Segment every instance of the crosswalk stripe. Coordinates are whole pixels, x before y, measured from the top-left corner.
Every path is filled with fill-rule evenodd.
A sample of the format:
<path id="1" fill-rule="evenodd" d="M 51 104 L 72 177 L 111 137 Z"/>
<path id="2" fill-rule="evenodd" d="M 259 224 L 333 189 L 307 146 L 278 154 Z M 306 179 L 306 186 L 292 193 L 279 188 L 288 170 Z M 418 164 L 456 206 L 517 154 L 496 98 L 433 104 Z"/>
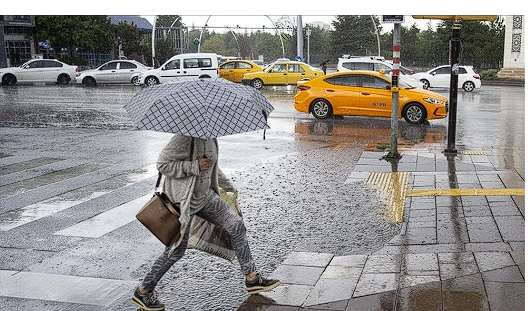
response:
<path id="1" fill-rule="evenodd" d="M 132 281 L 109 279 L 40 273 L 22 271 L 0 270 L 0 296 L 27 299 L 36 299 L 41 300 L 83 304 L 101 306 L 108 306 L 131 290 L 137 285 L 137 281 Z"/>
<path id="2" fill-rule="evenodd" d="M 76 200 L 64 199 L 65 195 L 61 195 L 33 204 L 11 211 L 1 214 L 0 215 L 0 231 L 7 231 L 26 224 L 51 215 L 66 209 L 102 196 L 113 191 L 113 189 L 105 191 L 91 190 L 88 194 L 81 198 L 76 197 Z M 150 165 L 143 168 L 141 173 L 130 175 L 127 177 L 133 182 L 138 182 L 153 177 L 157 171 L 155 165 Z M 73 190 L 82 193 L 85 188 L 79 188 L 81 189 Z M 72 196 L 70 191 L 68 198 Z M 111 181 L 112 179 L 106 180 Z"/>
<path id="3" fill-rule="evenodd" d="M 136 219 L 135 216 L 141 207 L 152 197 L 152 192 L 143 196 L 116 207 L 84 221 L 55 233 L 55 235 L 74 236 L 81 237 L 98 238 L 131 222 Z"/>

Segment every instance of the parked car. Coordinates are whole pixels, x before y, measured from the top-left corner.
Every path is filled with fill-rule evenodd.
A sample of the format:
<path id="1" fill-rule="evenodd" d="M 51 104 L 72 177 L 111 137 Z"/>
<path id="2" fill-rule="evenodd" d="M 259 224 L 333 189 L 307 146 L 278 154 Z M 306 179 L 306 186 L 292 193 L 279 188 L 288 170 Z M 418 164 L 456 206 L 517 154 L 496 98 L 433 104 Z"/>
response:
<path id="1" fill-rule="evenodd" d="M 300 81 L 297 85 L 298 90 L 294 100 L 296 110 L 306 113 L 312 113 L 315 118 L 322 119 L 328 118 L 333 115 L 391 117 L 392 96 L 390 76 L 373 71 L 343 71 L 334 73 L 308 81 Z M 441 95 L 428 90 L 414 88 L 401 81 L 399 93 L 399 109 L 398 116 L 404 118 L 408 123 L 415 124 L 423 123 L 428 119 L 439 119 L 447 117 L 447 98 Z"/>
<path id="2" fill-rule="evenodd" d="M 242 81 L 246 84 L 248 84 L 258 89 L 262 88 L 265 85 L 295 85 L 298 81 L 303 79 L 308 80 L 319 77 L 324 75 L 324 73 L 321 69 L 313 67 L 303 62 L 296 61 L 292 61 L 285 59 L 279 59 L 268 67 L 263 71 L 250 73 L 244 75 Z"/>
<path id="3" fill-rule="evenodd" d="M 411 76 L 423 82 L 425 89 L 438 87 L 443 88 L 450 88 L 451 66 L 449 65 L 444 65 L 442 66 L 436 67 L 424 73 L 417 73 Z M 480 75 L 475 72 L 472 66 L 458 66 L 458 88 L 461 88 L 465 91 L 470 92 L 477 88 L 481 88 L 481 82 Z"/>
<path id="4" fill-rule="evenodd" d="M 383 70 L 387 73 L 391 72 L 393 68 L 393 64 L 380 58 L 375 56 L 368 56 L 366 57 L 344 58 L 338 58 L 337 71 L 356 70 L 369 70 L 376 71 Z M 408 85 L 418 88 L 424 88 L 423 83 L 418 80 L 413 78 L 405 73 L 405 70 L 401 70 L 402 68 L 400 67 L 400 71 L 399 80 L 402 81 Z"/>
<path id="5" fill-rule="evenodd" d="M 242 82 L 242 77 L 243 79 L 244 74 L 254 72 L 263 71 L 263 68 L 251 61 L 243 60 L 229 60 L 219 65 L 219 76 L 230 81 L 235 82 Z"/>
<path id="6" fill-rule="evenodd" d="M 157 69 L 150 70 L 141 74 L 139 78 L 139 84 L 152 85 L 162 83 L 182 77 L 195 79 L 200 78 L 218 78 L 218 56 L 214 53 L 188 53 L 173 56 Z"/>
<path id="7" fill-rule="evenodd" d="M 134 60 L 114 60 L 106 63 L 95 69 L 78 72 L 75 77 L 75 81 L 80 84 L 83 84 L 89 86 L 94 86 L 97 84 L 104 84 L 131 83 L 135 85 L 139 85 L 139 76 L 141 73 L 152 69 L 152 67 L 148 67 Z"/>
<path id="8" fill-rule="evenodd" d="M 30 83 L 41 82 L 50 83 L 67 84 L 74 79 L 75 74 L 78 70 L 78 66 L 72 66 L 62 62 L 52 59 L 33 59 L 17 67 L 0 68 L 0 77 L 2 85 L 13 85 L 17 83 Z"/>

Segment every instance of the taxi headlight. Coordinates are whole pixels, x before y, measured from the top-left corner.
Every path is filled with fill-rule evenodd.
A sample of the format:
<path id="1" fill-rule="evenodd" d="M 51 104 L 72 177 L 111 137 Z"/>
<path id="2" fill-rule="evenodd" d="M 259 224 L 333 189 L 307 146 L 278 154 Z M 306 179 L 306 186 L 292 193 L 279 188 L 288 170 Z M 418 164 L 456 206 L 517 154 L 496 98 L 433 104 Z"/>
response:
<path id="1" fill-rule="evenodd" d="M 438 99 L 432 98 L 424 98 L 423 100 L 429 103 L 434 104 L 439 104 L 439 105 L 443 104 L 443 101 Z"/>

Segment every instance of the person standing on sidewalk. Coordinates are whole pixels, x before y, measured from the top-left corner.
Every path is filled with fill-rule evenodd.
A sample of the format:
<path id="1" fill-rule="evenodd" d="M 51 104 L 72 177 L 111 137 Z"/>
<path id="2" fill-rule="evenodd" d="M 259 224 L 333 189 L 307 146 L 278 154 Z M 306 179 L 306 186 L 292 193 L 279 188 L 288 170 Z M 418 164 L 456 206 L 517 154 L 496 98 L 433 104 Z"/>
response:
<path id="1" fill-rule="evenodd" d="M 181 202 L 180 209 L 180 218 L 182 234 L 179 240 L 173 245 L 168 247 L 154 263 L 151 269 L 140 284 L 136 287 L 131 302 L 144 310 L 153 311 L 164 310 L 164 305 L 160 303 L 154 290 L 160 279 L 184 254 L 188 244 L 192 219 L 196 215 L 224 229 L 229 235 L 235 253 L 245 277 L 245 284 L 250 295 L 265 291 L 269 291 L 281 284 L 282 281 L 264 278 L 257 270 L 252 258 L 246 234 L 246 229 L 242 218 L 222 201 L 219 195 L 219 186 L 230 192 L 236 191 L 229 179 L 224 175 L 218 166 L 218 144 L 217 139 L 206 140 L 184 136 L 175 135 L 160 153 L 157 163 L 158 170 L 166 177 L 163 186 L 163 191 L 172 202 Z M 195 184 L 189 182 L 192 175 L 197 176 Z"/>

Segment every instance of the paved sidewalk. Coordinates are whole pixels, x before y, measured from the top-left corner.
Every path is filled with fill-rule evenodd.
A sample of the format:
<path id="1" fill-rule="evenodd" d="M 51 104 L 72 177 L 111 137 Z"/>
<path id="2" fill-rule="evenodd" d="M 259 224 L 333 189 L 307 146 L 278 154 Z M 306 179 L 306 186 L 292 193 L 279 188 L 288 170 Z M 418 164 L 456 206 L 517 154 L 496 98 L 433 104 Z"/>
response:
<path id="1" fill-rule="evenodd" d="M 318 310 L 370 310 L 470 310 L 509 311 L 524 310 L 524 153 L 514 150 L 459 150 L 459 154 L 447 156 L 439 149 L 409 150 L 403 151 L 395 174 L 391 163 L 380 159 L 385 153 L 365 150 L 346 183 L 362 183 L 378 195 L 386 208 L 386 221 L 402 222 L 401 232 L 377 252 L 366 254 L 347 254 L 339 256 L 330 253 L 292 252 L 272 274 L 284 283 L 272 292 L 251 296 L 239 307 L 238 311 L 255 310 L 277 311 Z"/>

